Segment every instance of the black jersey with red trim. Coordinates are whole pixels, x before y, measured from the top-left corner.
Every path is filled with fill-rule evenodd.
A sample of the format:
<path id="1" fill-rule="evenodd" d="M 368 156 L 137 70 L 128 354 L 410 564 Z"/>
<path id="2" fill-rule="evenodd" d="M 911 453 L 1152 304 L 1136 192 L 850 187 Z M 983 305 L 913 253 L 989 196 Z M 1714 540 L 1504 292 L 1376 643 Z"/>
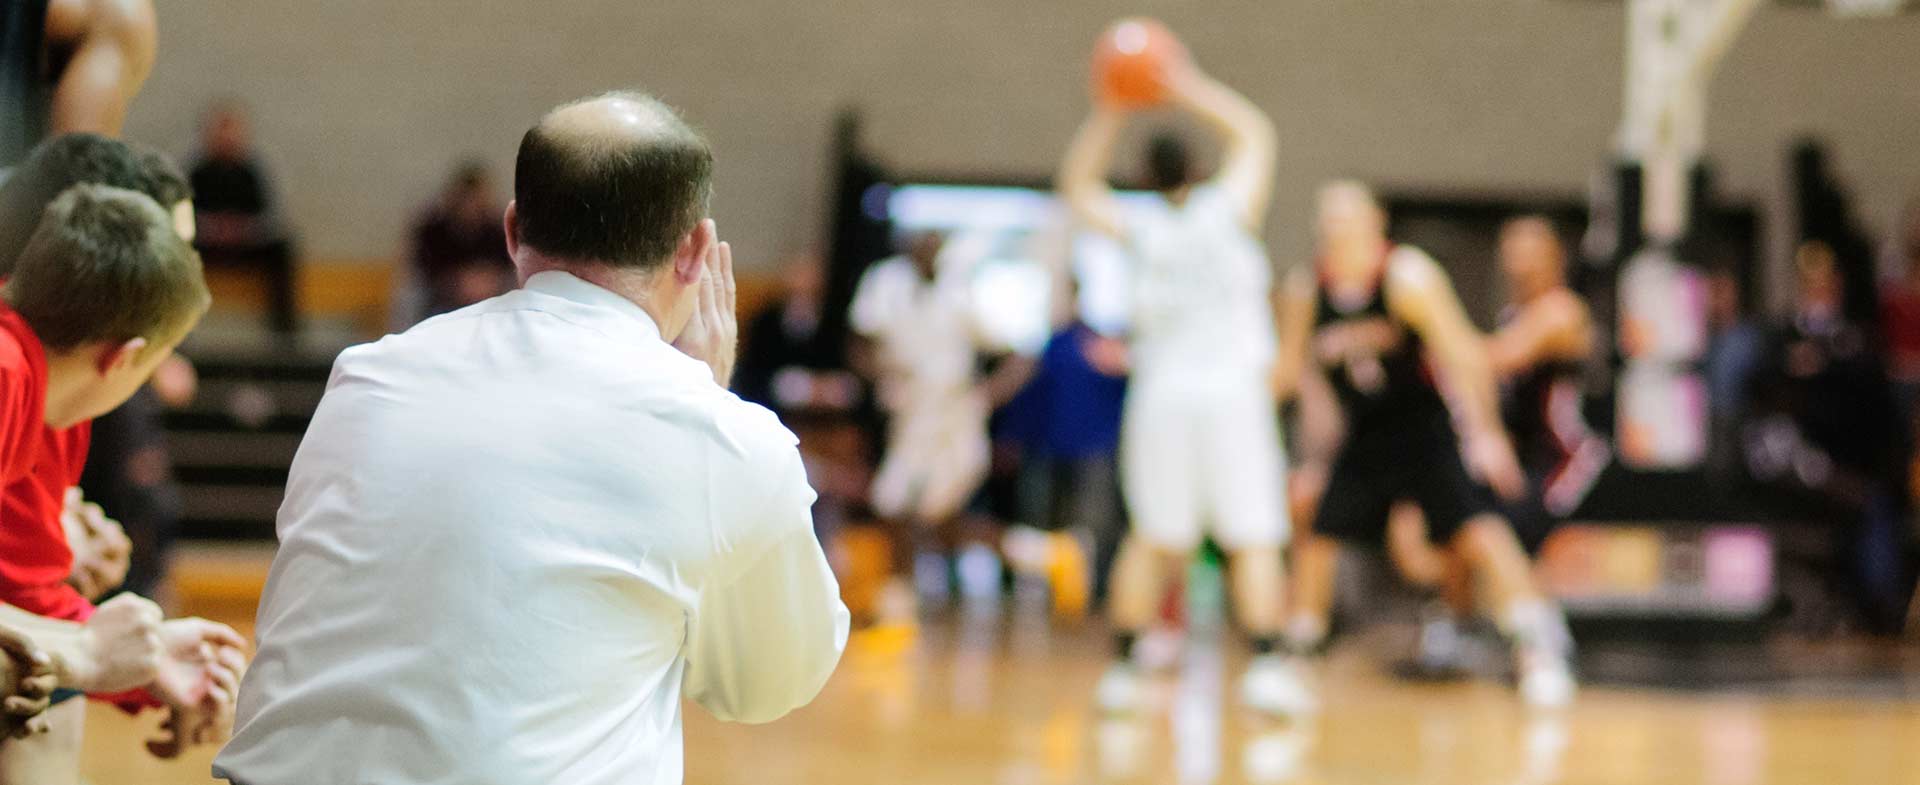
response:
<path id="1" fill-rule="evenodd" d="M 1550 466 L 1563 460 L 1577 450 L 1581 442 L 1593 435 L 1586 422 L 1584 412 L 1585 399 L 1583 387 L 1584 366 L 1581 362 L 1563 359 L 1542 361 L 1513 376 L 1502 387 L 1502 417 L 1520 462 L 1528 468 Z"/>
<path id="2" fill-rule="evenodd" d="M 1317 285 L 1315 327 L 1311 341 L 1311 352 L 1336 394 L 1346 419 L 1349 442 L 1365 441 L 1372 433 L 1390 434 L 1401 429 L 1411 418 L 1446 417 L 1445 407 L 1426 362 L 1423 343 L 1417 331 L 1389 311 L 1384 290 L 1386 263 L 1366 298 L 1347 303 L 1334 295 L 1324 278 Z"/>
<path id="3" fill-rule="evenodd" d="M 1552 518 L 1565 518 L 1578 508 L 1611 460 L 1611 447 L 1590 427 L 1585 414 L 1584 361 L 1558 358 L 1540 361 L 1507 379 L 1501 390 L 1502 419 L 1518 458 L 1534 486 L 1531 491 L 1546 514 Z"/>

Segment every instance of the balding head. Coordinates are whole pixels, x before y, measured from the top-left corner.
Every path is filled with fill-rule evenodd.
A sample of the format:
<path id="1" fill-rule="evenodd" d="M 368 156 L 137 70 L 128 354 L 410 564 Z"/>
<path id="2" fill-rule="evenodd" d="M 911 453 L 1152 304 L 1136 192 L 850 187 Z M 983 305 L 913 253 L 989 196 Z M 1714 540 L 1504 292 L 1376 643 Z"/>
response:
<path id="1" fill-rule="evenodd" d="M 1384 212 L 1371 188 L 1360 181 L 1343 179 L 1327 182 L 1320 187 L 1317 196 L 1318 210 L 1323 220 L 1359 219 L 1378 224 L 1384 224 Z"/>
<path id="2" fill-rule="evenodd" d="M 562 105 L 550 112 L 524 136 L 517 157 L 514 182 L 517 242 L 562 262 L 603 264 L 618 268 L 648 270 L 663 266 L 706 213 L 711 189 L 712 154 L 705 140 L 667 106 L 645 94 L 617 92 Z"/>
<path id="3" fill-rule="evenodd" d="M 1385 240 L 1385 214 L 1373 192 L 1367 185 L 1355 180 L 1335 180 L 1321 186 L 1317 195 L 1316 226 L 1322 254 L 1341 257 L 1378 257 Z"/>

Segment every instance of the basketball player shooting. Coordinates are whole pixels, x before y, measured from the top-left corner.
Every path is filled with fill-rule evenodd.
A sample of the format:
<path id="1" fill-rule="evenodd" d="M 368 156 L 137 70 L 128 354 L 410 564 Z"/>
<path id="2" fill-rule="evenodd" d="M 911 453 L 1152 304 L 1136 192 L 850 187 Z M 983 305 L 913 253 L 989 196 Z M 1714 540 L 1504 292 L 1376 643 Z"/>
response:
<path id="1" fill-rule="evenodd" d="M 1252 102 L 1192 66 L 1169 33 L 1152 22 L 1129 20 L 1111 29 L 1096 60 L 1105 94 L 1071 145 L 1057 183 L 1063 197 L 1082 222 L 1121 241 L 1132 258 L 1132 320 L 1129 347 L 1134 371 L 1123 415 L 1120 473 L 1134 528 L 1120 547 L 1109 593 L 1118 658 L 1098 686 L 1101 707 L 1119 713 L 1137 708 L 1142 693 L 1132 650 L 1136 637 L 1152 624 L 1168 582 L 1179 576 L 1204 535 L 1209 533 L 1228 553 L 1233 607 L 1255 653 L 1240 686 L 1241 700 L 1256 711 L 1282 715 L 1309 712 L 1313 700 L 1279 647 L 1282 613 L 1281 549 L 1289 533 L 1283 489 L 1284 458 L 1276 407 L 1268 383 L 1275 355 L 1270 265 L 1258 238 L 1272 189 L 1277 142 L 1272 123 Z M 1194 116 L 1224 138 L 1222 167 L 1210 180 L 1192 178 L 1186 148 L 1172 137 L 1156 138 L 1149 153 L 1149 177 L 1160 198 L 1139 210 L 1122 210 L 1106 180 L 1118 136 L 1132 109 L 1163 101 Z"/>

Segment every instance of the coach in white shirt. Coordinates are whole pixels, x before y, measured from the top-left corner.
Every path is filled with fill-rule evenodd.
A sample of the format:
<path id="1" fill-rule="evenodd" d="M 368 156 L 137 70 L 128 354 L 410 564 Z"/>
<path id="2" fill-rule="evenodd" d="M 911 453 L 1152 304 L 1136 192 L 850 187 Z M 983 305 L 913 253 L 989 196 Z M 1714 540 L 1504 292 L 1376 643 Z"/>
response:
<path id="1" fill-rule="evenodd" d="M 771 414 L 726 392 L 736 336 L 730 251 L 705 215 L 712 162 L 707 144 L 664 105 L 637 94 L 612 94 L 556 108 L 522 139 L 505 229 L 525 288 L 343 353 L 295 461 L 277 528 L 280 544 L 258 616 L 259 652 L 241 688 L 237 735 L 214 763 L 215 774 L 246 785 L 485 785 L 681 783 L 681 698 L 683 693 L 724 720 L 772 721 L 811 700 L 834 669 L 848 634 L 848 615 L 811 527 L 812 500 L 794 438 Z"/>

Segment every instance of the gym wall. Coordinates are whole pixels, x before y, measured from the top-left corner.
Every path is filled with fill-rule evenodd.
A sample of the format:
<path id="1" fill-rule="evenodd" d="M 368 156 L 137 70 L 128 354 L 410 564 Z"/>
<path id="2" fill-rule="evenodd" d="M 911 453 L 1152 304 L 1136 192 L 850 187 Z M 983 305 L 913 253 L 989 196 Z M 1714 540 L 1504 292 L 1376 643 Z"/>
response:
<path id="1" fill-rule="evenodd" d="M 504 188 L 518 136 L 543 110 L 561 101 L 617 86 L 644 87 L 681 107 L 710 134 L 720 156 L 715 212 L 748 265 L 764 265 L 820 235 L 826 204 L 829 126 L 839 106 L 864 112 L 869 150 L 899 170 L 1028 177 L 1049 173 L 1087 105 L 1085 60 L 1095 33 L 1115 15 L 1143 12 L 1163 18 L 1189 42 L 1200 62 L 1275 114 L 1282 135 L 1281 180 L 1268 235 L 1277 261 L 1290 264 L 1307 252 L 1310 189 L 1329 175 L 1355 174 L 1391 187 L 1490 193 L 1580 194 L 1603 157 L 1620 110 L 1623 41 L 1621 4 L 1570 0 L 1276 0 L 1222 4 L 1175 0 L 1122 3 L 944 2 L 709 0 L 421 3 L 376 0 L 163 3 L 161 59 L 129 122 L 128 134 L 186 154 L 205 104 L 227 93 L 253 106 L 257 132 L 311 258 L 366 258 L 398 254 L 409 218 L 455 161 L 475 153 L 494 163 Z M 1920 16 L 1846 23 L 1813 10 L 1769 7 L 1737 43 L 1715 84 L 1708 135 L 1726 190 L 1768 204 L 1773 249 L 1784 248 L 1785 147 L 1801 131 L 1825 134 L 1867 220 L 1884 228 L 1908 194 L 1920 193 Z"/>

